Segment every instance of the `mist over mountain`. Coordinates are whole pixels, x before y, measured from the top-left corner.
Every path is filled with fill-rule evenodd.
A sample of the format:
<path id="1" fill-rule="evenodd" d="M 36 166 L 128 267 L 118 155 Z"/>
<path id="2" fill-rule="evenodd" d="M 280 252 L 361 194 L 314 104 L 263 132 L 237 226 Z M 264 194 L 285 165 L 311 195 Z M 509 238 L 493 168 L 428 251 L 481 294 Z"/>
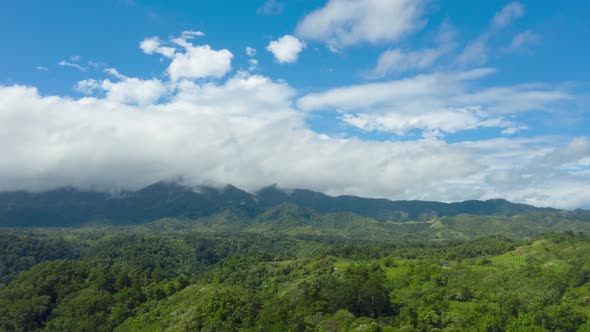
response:
<path id="1" fill-rule="evenodd" d="M 230 211 L 245 218 L 252 218 L 272 207 L 288 203 L 319 213 L 350 213 L 380 221 L 427 221 L 437 217 L 465 214 L 508 217 L 527 213 L 564 214 L 566 211 L 550 208 L 541 208 L 523 204 L 515 204 L 502 199 L 482 201 L 473 200 L 453 203 L 448 203 L 425 201 L 397 201 L 349 196 L 329 196 L 322 193 L 304 189 L 286 191 L 274 186 L 264 188 L 255 193 L 250 193 L 231 185 L 220 188 L 205 186 L 192 187 L 173 182 L 160 181 L 137 191 L 127 191 L 116 194 L 86 191 L 68 188 L 36 193 L 21 191 L 0 193 L 0 226 L 72 226 L 92 223 L 105 224 L 125 224 L 142 223 L 164 218 L 175 218 L 194 219 L 213 215 L 225 211 Z"/>

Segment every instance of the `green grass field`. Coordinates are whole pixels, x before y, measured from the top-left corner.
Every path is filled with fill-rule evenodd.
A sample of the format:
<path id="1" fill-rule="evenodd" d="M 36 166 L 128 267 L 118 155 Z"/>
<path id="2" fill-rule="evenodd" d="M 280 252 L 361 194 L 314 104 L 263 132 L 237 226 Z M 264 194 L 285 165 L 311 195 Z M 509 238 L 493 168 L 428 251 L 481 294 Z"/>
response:
<path id="1" fill-rule="evenodd" d="M 505 254 L 490 257 L 490 261 L 491 260 L 493 265 L 514 266 L 521 266 L 525 264 L 525 257 L 524 255 L 520 255 L 513 251 Z"/>

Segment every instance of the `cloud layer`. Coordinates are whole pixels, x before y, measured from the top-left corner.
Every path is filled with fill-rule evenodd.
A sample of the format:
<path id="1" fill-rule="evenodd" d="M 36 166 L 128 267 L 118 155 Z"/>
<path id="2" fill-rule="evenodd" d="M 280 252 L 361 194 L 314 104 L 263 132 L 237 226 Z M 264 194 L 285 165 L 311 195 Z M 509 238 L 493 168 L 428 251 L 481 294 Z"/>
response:
<path id="1" fill-rule="evenodd" d="M 392 132 L 402 136 L 411 130 L 418 129 L 424 131 L 427 136 L 434 134 L 451 133 L 483 127 L 503 128 L 505 134 L 512 134 L 527 127 L 508 119 L 507 115 L 531 111 L 548 110 L 557 103 L 570 99 L 570 94 L 558 88 L 539 85 L 522 85 L 493 87 L 476 89 L 472 88 L 473 81 L 493 74 L 495 70 L 487 67 L 461 72 L 444 72 L 429 74 L 424 74 L 398 80 L 362 84 L 336 88 L 321 92 L 308 94 L 299 99 L 297 105 L 304 111 L 337 111 L 343 115 L 343 122 L 366 131 L 377 131 Z"/>
<path id="2" fill-rule="evenodd" d="M 503 197 L 517 202 L 569 208 L 590 206 L 590 140 L 586 137 L 543 136 L 526 138 L 510 136 L 529 127 L 521 116 L 562 111 L 576 98 L 568 86 L 538 82 L 491 85 L 498 68 L 480 66 L 490 59 L 490 40 L 524 14 L 524 6 L 512 2 L 496 13 L 479 36 L 459 48 L 451 24 L 444 21 L 430 46 L 415 50 L 398 43 L 424 26 L 426 1 L 404 0 L 331 0 L 301 19 L 293 32 L 269 43 L 266 49 L 273 54 L 276 64 L 258 64 L 256 49 L 241 44 L 236 66 L 233 52 L 201 42 L 204 32 L 189 30 L 165 39 L 156 36 L 143 39 L 138 45 L 145 54 L 161 58 L 162 72 L 154 77 L 128 77 L 114 68 L 80 62 L 80 56 L 66 57 L 59 65 L 88 71 L 90 77 L 75 84 L 76 96 L 45 95 L 33 86 L 16 85 L 0 86 L 0 166 L 0 190 L 43 190 L 66 186 L 98 190 L 136 189 L 163 179 L 182 177 L 189 184 L 233 184 L 251 191 L 275 183 L 284 188 L 304 187 L 332 194 L 349 194 L 396 199 L 417 199 L 451 201 Z M 261 74 L 263 66 L 295 62 L 306 45 L 314 53 L 313 43 L 327 45 L 333 52 L 360 45 L 379 45 L 381 54 L 370 62 L 372 80 L 321 89 L 295 88 L 287 82 Z M 331 136 L 314 131 L 310 123 L 317 114 L 327 114 L 347 131 Z M 530 29 L 511 37 L 512 43 L 504 48 L 505 54 L 522 51 L 540 38 Z M 496 133 L 495 138 L 446 142 L 448 135 L 485 128 Z M 258 14 L 279 15 L 283 8 L 281 1 L 267 1 Z M 388 134 L 391 140 L 364 140 L 351 134 L 356 132 Z M 446 57 L 452 65 L 439 65 Z M 101 77 L 91 77 L 99 68 Z"/>
<path id="3" fill-rule="evenodd" d="M 501 197 L 528 203 L 566 207 L 582 206 L 590 202 L 588 194 L 581 190 L 579 183 L 590 183 L 590 144 L 587 138 L 577 138 L 569 142 L 552 139 L 511 140 L 503 139 L 452 144 L 432 138 L 404 142 L 386 141 L 364 141 L 354 138 L 337 138 L 315 133 L 307 127 L 304 114 L 292 106 L 297 91 L 285 83 L 276 82 L 267 77 L 240 72 L 222 82 L 195 82 L 181 79 L 163 103 L 135 103 L 109 90 L 105 96 L 75 99 L 55 96 L 42 96 L 34 87 L 14 86 L 0 87 L 0 148 L 10 157 L 0 160 L 0 190 L 28 189 L 39 190 L 68 186 L 102 190 L 135 189 L 159 180 L 181 176 L 190 184 L 232 184 L 251 190 L 275 183 L 285 187 L 305 187 L 333 194 L 348 194 L 405 199 L 456 200 Z M 305 109 L 331 102 L 333 92 L 327 92 L 323 98 L 304 97 L 299 101 Z M 427 86 L 430 78 L 417 78 L 416 89 Z M 447 115 L 449 123 L 456 123 L 451 115 Z M 135 79 L 123 78 L 122 84 Z M 475 73 L 461 74 L 473 78 Z"/>

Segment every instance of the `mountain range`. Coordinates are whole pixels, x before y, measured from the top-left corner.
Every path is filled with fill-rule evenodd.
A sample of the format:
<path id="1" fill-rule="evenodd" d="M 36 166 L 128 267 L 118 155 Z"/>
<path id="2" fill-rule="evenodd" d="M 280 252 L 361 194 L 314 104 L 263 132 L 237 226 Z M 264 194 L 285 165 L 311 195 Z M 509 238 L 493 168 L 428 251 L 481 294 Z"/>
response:
<path id="1" fill-rule="evenodd" d="M 115 194 L 66 188 L 37 193 L 22 191 L 0 192 L 0 226 L 8 227 L 21 226 L 74 226 L 92 223 L 107 224 L 140 224 L 164 218 L 195 219 L 212 216 L 227 211 L 242 218 L 251 219 L 264 213 L 270 208 L 290 204 L 320 214 L 349 213 L 378 221 L 389 222 L 424 222 L 441 217 L 465 214 L 484 216 L 507 217 L 534 213 L 546 215 L 557 215 L 569 218 L 590 220 L 590 211 L 581 210 L 569 211 L 512 203 L 502 199 L 496 199 L 484 201 L 473 200 L 451 203 L 412 200 L 408 201 L 397 201 L 349 196 L 329 196 L 322 193 L 304 189 L 285 191 L 273 186 L 264 188 L 255 193 L 250 193 L 230 185 L 220 188 L 204 186 L 192 187 L 173 182 L 160 181 L 137 191 L 126 191 Z"/>

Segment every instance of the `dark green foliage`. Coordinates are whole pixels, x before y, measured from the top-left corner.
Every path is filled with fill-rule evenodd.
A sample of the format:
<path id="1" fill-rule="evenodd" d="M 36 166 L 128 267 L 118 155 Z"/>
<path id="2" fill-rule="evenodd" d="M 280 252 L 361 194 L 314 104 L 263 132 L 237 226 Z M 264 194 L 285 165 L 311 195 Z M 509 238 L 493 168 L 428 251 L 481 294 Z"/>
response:
<path id="1" fill-rule="evenodd" d="M 331 300 L 332 311 L 339 309 L 345 309 L 357 316 L 361 316 L 376 317 L 392 315 L 394 312 L 389 296 L 389 292 L 386 286 L 386 279 L 385 274 L 380 265 L 374 263 L 368 265 L 364 264 L 360 265 L 353 265 L 345 269 L 337 278 L 335 283 L 331 287 L 331 296 L 327 297 Z"/>
<path id="2" fill-rule="evenodd" d="M 78 250 L 71 244 L 61 238 L 35 237 L 27 235 L 8 232 L 3 234 L 0 233 L 0 287 L 4 286 L 18 275 L 21 271 L 25 271 L 37 264 L 46 261 L 61 259 L 75 259 L 79 257 Z"/>
<path id="3" fill-rule="evenodd" d="M 14 231 L 4 237 L 12 256 L 33 252 L 44 261 L 21 273 L 9 285 L 0 288 L 0 331 L 237 331 L 582 331 L 590 325 L 590 238 L 582 233 L 570 232 L 545 234 L 533 239 L 518 241 L 501 236 L 491 236 L 468 241 L 395 241 L 373 242 L 312 237 L 306 239 L 281 235 L 250 233 L 196 233 L 174 229 L 161 233 L 152 232 L 141 226 L 127 228 L 100 228 Z M 291 206 L 288 210 L 278 210 L 282 218 L 307 212 Z M 14 250 L 21 242 L 27 250 Z M 64 253 L 75 253 L 67 259 L 61 259 Z"/>

